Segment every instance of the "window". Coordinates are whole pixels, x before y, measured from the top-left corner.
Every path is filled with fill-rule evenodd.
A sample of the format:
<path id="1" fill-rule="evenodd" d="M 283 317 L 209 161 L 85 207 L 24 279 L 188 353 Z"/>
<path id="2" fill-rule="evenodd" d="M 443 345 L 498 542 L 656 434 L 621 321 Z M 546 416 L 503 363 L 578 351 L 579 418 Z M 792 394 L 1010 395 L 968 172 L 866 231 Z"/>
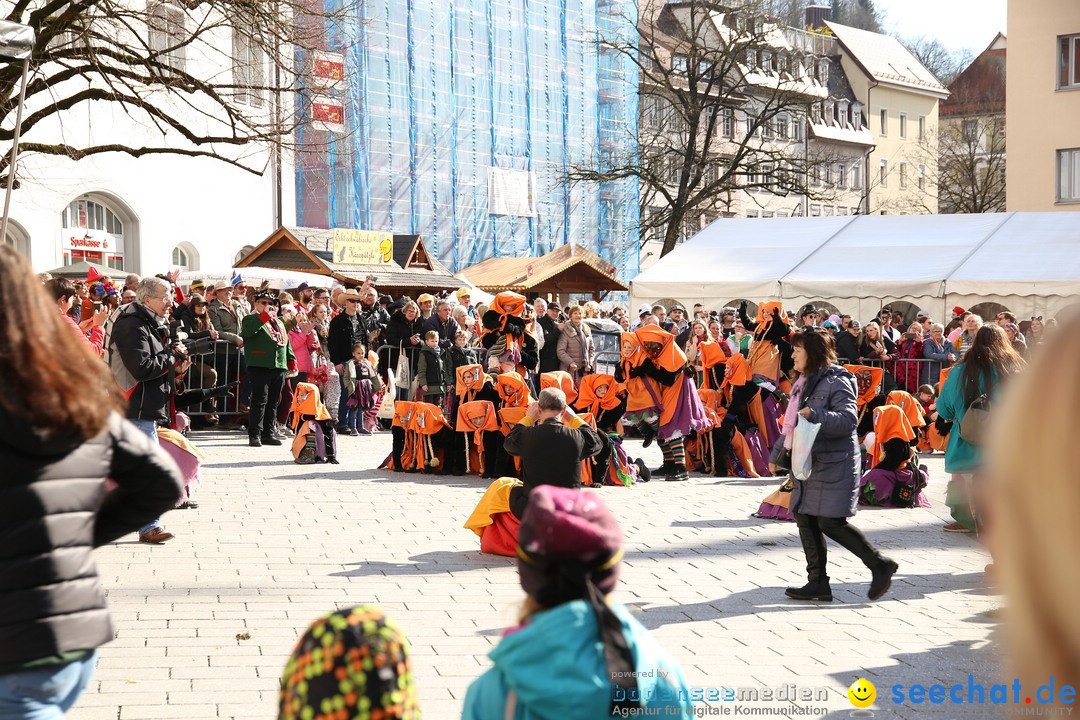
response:
<path id="1" fill-rule="evenodd" d="M 880 161 L 879 182 L 882 187 L 887 187 L 888 164 L 887 160 L 884 159 Z"/>
<path id="2" fill-rule="evenodd" d="M 836 211 L 836 216 L 848 216 L 848 208 L 841 206 L 837 206 Z"/>
<path id="3" fill-rule="evenodd" d="M 851 167 L 851 188 L 855 190 L 861 189 L 861 165 L 857 163 Z"/>
<path id="4" fill-rule="evenodd" d="M 764 72 L 771 73 L 773 69 L 773 58 L 772 53 L 766 50 L 761 50 L 761 56 L 762 68 Z"/>
<path id="5" fill-rule="evenodd" d="M 771 211 L 763 211 L 760 216 L 764 219 L 770 219 L 774 217 L 775 217 L 775 212 Z"/>
<path id="6" fill-rule="evenodd" d="M 899 162 L 899 184 L 900 188 L 907 188 L 906 174 L 907 175 L 907 162 Z"/>
<path id="7" fill-rule="evenodd" d="M 241 88 L 236 91 L 235 98 L 237 102 L 255 107 L 263 107 L 262 88 L 266 85 L 265 57 L 262 49 L 255 40 L 254 25 L 249 18 L 245 18 L 244 26 L 234 26 L 232 36 L 232 46 L 234 67 L 233 72 L 234 84 Z"/>
<path id="8" fill-rule="evenodd" d="M 1058 177 L 1057 202 L 1080 202 L 1080 148 L 1071 149 L 1058 151 Z"/>
<path id="9" fill-rule="evenodd" d="M 821 184 L 820 173 L 820 169 L 818 165 L 813 165 L 810 169 L 810 179 L 811 185 L 815 186 L 819 186 Z"/>
<path id="10" fill-rule="evenodd" d="M 818 78 L 822 85 L 827 85 L 829 80 L 829 59 L 824 58 L 819 61 L 819 78 Z"/>
<path id="11" fill-rule="evenodd" d="M 672 70 L 675 74 L 686 75 L 688 71 L 688 58 L 684 55 L 676 54 L 672 56 Z"/>
<path id="12" fill-rule="evenodd" d="M 763 137 L 770 139 L 774 137 L 774 127 L 773 122 L 770 118 L 762 123 Z"/>
<path id="13" fill-rule="evenodd" d="M 234 258 L 234 265 L 239 262 L 249 254 L 254 251 L 255 247 L 250 245 L 245 245 L 238 251 Z"/>
<path id="14" fill-rule="evenodd" d="M 821 214 L 821 206 L 813 203 L 810 207 L 810 217 L 819 217 Z"/>
<path id="15" fill-rule="evenodd" d="M 734 110 L 730 108 L 724 108 L 722 112 L 722 128 L 723 136 L 727 138 L 733 137 L 734 133 L 734 127 L 735 123 Z"/>
<path id="16" fill-rule="evenodd" d="M 776 121 L 776 134 L 782 139 L 789 139 L 789 122 L 787 117 L 778 117 Z"/>
<path id="17" fill-rule="evenodd" d="M 925 142 L 926 138 L 926 116 L 919 116 L 918 133 L 918 138 L 919 142 Z"/>
<path id="18" fill-rule="evenodd" d="M 1080 35 L 1071 35 L 1058 37 L 1059 53 L 1058 76 L 1058 89 L 1067 89 L 1080 87 Z"/>
<path id="19" fill-rule="evenodd" d="M 978 131 L 978 124 L 976 119 L 964 119 L 962 123 L 962 132 L 964 140 L 969 143 L 977 141 Z"/>
<path id="20" fill-rule="evenodd" d="M 886 109 L 880 109 L 880 126 L 879 135 L 883 137 L 888 136 L 888 115 Z"/>
<path id="21" fill-rule="evenodd" d="M 824 110 L 823 115 L 825 124 L 831 124 L 835 119 L 835 103 L 830 100 L 824 102 Z"/>
<path id="22" fill-rule="evenodd" d="M 802 128 L 801 119 L 796 118 L 792 122 L 791 126 L 792 132 L 792 138 L 794 141 L 801 142 L 802 140 Z"/>
<path id="23" fill-rule="evenodd" d="M 756 119 L 751 115 L 747 115 L 745 122 L 745 133 L 748 137 L 753 135 L 755 128 L 754 124 Z"/>
<path id="24" fill-rule="evenodd" d="M 186 42 L 183 11 L 178 7 L 167 4 L 159 4 L 152 10 L 148 19 L 149 39 L 149 48 L 157 57 L 157 61 L 174 72 L 163 69 L 159 71 L 166 77 L 185 71 L 186 57 Z"/>
<path id="25" fill-rule="evenodd" d="M 844 165 L 838 164 L 836 167 L 836 173 L 837 181 L 839 188 L 843 189 L 847 187 L 847 174 Z"/>
<path id="26" fill-rule="evenodd" d="M 923 163 L 918 166 L 917 187 L 921 190 L 925 189 L 925 185 L 926 167 Z"/>
<path id="27" fill-rule="evenodd" d="M 828 164 L 824 166 L 824 183 L 826 187 L 832 186 L 833 182 L 832 173 L 832 166 Z"/>
<path id="28" fill-rule="evenodd" d="M 747 52 L 747 64 L 750 69 L 756 69 L 758 66 L 758 51 L 755 49 L 749 49 Z"/>
<path id="29" fill-rule="evenodd" d="M 759 217 L 758 211 L 754 210 L 750 210 L 746 212 L 746 217 L 749 218 L 753 218 L 755 219 Z"/>
<path id="30" fill-rule="evenodd" d="M 80 199 L 72 202 L 61 214 L 63 256 L 65 265 L 85 260 L 102 264 L 114 269 L 124 270 L 124 223 L 107 207 L 101 203 L 85 199 Z"/>
<path id="31" fill-rule="evenodd" d="M 906 113 L 901 112 L 899 115 L 899 135 L 900 139 L 907 139 L 907 117 Z"/>
<path id="32" fill-rule="evenodd" d="M 829 217 L 833 216 L 834 212 L 833 206 L 826 205 L 823 207 L 823 211 L 824 216 Z"/>

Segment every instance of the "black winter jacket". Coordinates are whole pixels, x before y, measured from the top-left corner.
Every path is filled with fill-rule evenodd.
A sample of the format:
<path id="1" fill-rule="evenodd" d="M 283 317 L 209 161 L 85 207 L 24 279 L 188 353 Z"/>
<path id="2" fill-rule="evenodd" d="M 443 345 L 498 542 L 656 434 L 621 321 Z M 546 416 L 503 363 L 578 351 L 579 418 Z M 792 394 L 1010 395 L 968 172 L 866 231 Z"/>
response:
<path id="1" fill-rule="evenodd" d="M 71 437 L 44 438 L 20 419 L 0 409 L 0 461 L 5 469 L 0 475 L 0 665 L 13 665 L 77 650 L 91 650 L 112 640 L 113 630 L 92 556 L 92 549 L 140 528 L 174 506 L 183 489 L 179 470 L 171 459 L 134 426 L 113 413 L 103 434 L 85 443 Z M 114 479 L 118 487 L 106 492 L 104 478 Z"/>
<path id="2" fill-rule="evenodd" d="M 143 304 L 131 303 L 119 310 L 111 328 L 106 344 L 109 367 L 120 388 L 128 397 L 128 408 L 126 416 L 130 419 L 151 420 L 169 425 L 169 402 L 175 376 L 175 358 L 171 347 L 168 328 Z"/>
<path id="3" fill-rule="evenodd" d="M 328 352 L 331 362 L 336 365 L 343 365 L 352 360 L 352 348 L 355 342 L 363 343 L 366 349 L 370 342 L 367 325 L 359 314 L 355 317 L 359 319 L 355 332 L 350 316 L 346 313 L 342 312 L 330 321 L 328 329 Z"/>

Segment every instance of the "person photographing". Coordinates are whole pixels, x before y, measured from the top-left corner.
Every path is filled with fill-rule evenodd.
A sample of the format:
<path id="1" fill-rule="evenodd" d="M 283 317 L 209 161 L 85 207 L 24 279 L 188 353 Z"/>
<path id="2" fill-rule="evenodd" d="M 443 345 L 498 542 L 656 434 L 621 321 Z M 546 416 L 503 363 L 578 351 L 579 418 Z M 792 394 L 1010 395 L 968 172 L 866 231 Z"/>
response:
<path id="1" fill-rule="evenodd" d="M 523 518 L 531 489 L 541 485 L 551 485 L 569 488 L 581 488 L 581 462 L 599 453 L 603 446 L 599 434 L 567 407 L 565 394 L 559 388 L 545 388 L 540 393 L 537 401 L 528 406 L 525 417 L 515 426 L 503 444 L 508 453 L 521 458 L 522 486 L 516 487 L 510 493 L 510 510 L 519 519 Z"/>

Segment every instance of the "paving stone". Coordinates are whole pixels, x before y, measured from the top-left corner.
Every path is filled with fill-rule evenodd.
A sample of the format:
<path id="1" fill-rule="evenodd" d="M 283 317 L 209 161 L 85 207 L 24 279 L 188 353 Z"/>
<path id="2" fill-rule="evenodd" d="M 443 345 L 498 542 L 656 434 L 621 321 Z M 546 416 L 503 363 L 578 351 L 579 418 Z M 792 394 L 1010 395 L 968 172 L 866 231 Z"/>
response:
<path id="1" fill-rule="evenodd" d="M 168 512 L 163 522 L 177 538 L 161 547 L 138 544 L 132 535 L 95 553 L 119 638 L 101 649 L 94 678 L 69 718 L 79 720 L 189 719 L 274 717 L 280 673 L 299 636 L 313 619 L 335 609 L 363 603 L 380 604 L 410 636 L 416 679 L 425 717 L 457 718 L 469 683 L 491 666 L 487 656 L 506 627 L 514 625 L 523 600 L 513 559 L 481 555 L 477 537 L 461 527 L 487 484 L 478 478 L 394 474 L 373 470 L 389 452 L 390 434 L 339 440 L 341 466 L 303 467 L 291 463 L 287 448 L 249 448 L 242 433 L 196 433 L 192 439 L 207 455 L 197 510 Z M 785 599 L 783 587 L 803 583 L 804 561 L 794 525 L 749 517 L 777 481 L 694 477 L 686 483 L 655 483 L 599 491 L 621 521 L 627 543 L 621 585 L 613 599 L 624 603 L 681 664 L 691 686 L 775 688 L 788 684 L 828 689 L 828 717 L 848 718 L 847 687 L 858 677 L 871 678 L 883 698 L 894 683 L 965 682 L 970 673 L 988 686 L 997 675 L 998 640 L 987 612 L 1001 606 L 1001 599 L 982 587 L 982 569 L 989 559 L 973 538 L 940 532 L 949 517 L 943 502 L 946 479 L 940 456 L 922 459 L 931 469 L 931 509 L 861 511 L 852 522 L 902 565 L 888 596 L 875 604 L 865 600 L 869 574 L 856 558 L 830 543 L 829 561 L 836 602 L 805 605 Z M 928 708 L 879 702 L 888 717 L 921 718 Z M 659 465 L 659 450 L 628 441 L 628 453 Z"/>

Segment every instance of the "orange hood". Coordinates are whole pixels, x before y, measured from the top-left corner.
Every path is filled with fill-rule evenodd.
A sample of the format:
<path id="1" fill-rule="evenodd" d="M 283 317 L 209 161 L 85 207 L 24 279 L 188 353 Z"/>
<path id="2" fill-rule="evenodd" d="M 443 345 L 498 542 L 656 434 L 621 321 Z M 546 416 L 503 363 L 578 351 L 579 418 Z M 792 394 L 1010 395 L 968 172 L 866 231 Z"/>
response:
<path id="1" fill-rule="evenodd" d="M 578 393 L 574 387 L 573 379 L 569 373 L 565 371 L 552 371 L 540 374 L 540 384 L 541 390 L 551 387 L 557 388 L 562 390 L 566 397 L 567 404 L 572 405 L 578 397 Z"/>
<path id="2" fill-rule="evenodd" d="M 533 400 L 528 387 L 523 378 L 516 372 L 508 372 L 495 375 L 495 386 L 504 403 L 504 407 L 527 407 Z"/>
<path id="3" fill-rule="evenodd" d="M 915 433 L 902 408 L 896 405 L 885 405 L 874 409 L 874 429 L 875 435 L 873 448 L 871 450 L 871 462 L 874 467 L 884 458 L 884 444 L 888 441 L 894 439 L 901 439 L 908 443 L 915 438 Z"/>
<path id="4" fill-rule="evenodd" d="M 526 414 L 527 407 L 505 407 L 498 410 L 498 415 L 501 423 L 500 428 L 501 432 L 505 435 L 509 435 L 514 425 L 517 425 Z"/>
<path id="5" fill-rule="evenodd" d="M 747 384 L 750 380 L 750 368 L 746 358 L 740 353 L 736 353 L 726 360 L 726 369 L 723 383 L 721 387 L 722 390 L 731 387 L 740 387 Z"/>
<path id="6" fill-rule="evenodd" d="M 462 403 L 458 410 L 456 430 L 460 432 L 471 432 L 496 431 L 500 428 L 494 405 L 489 401 L 474 401 Z"/>
<path id="7" fill-rule="evenodd" d="M 687 361 L 684 352 L 677 346 L 674 335 L 654 325 L 646 325 L 636 330 L 635 333 L 640 343 L 642 349 L 640 354 L 642 358 L 649 357 L 644 348 L 646 343 L 658 343 L 662 345 L 662 349 L 657 357 L 652 360 L 657 367 L 670 372 L 680 372 L 685 366 Z"/>
<path id="8" fill-rule="evenodd" d="M 332 419 L 329 413 L 321 401 L 320 394 L 317 386 L 309 383 L 298 383 L 294 392 L 290 413 L 293 420 L 292 426 L 294 430 L 299 424 L 302 416 L 309 416 L 319 421 Z"/>
<path id="9" fill-rule="evenodd" d="M 485 373 L 482 366 L 478 364 L 471 364 L 462 366 L 456 369 L 456 393 L 459 397 L 463 397 L 470 391 L 476 392 L 482 390 L 485 386 L 491 382 L 491 378 Z"/>
<path id="10" fill-rule="evenodd" d="M 886 401 L 888 405 L 892 405 L 899 406 L 904 412 L 912 428 L 923 427 L 926 423 L 922 413 L 922 408 L 917 399 L 905 391 L 896 390 L 889 393 Z"/>
<path id="11" fill-rule="evenodd" d="M 392 423 L 393 426 L 400 427 L 407 429 L 411 428 L 411 421 L 416 403 L 411 401 L 395 401 L 395 414 Z"/>
<path id="12" fill-rule="evenodd" d="M 418 402 L 414 406 L 409 429 L 424 435 L 433 435 L 449 425 L 438 406 L 430 403 Z"/>
<path id="13" fill-rule="evenodd" d="M 857 405 L 861 408 L 876 397 L 882 385 L 884 374 L 883 368 L 857 365 L 845 365 L 842 366 L 854 375 L 857 381 L 858 394 Z"/>
<path id="14" fill-rule="evenodd" d="M 616 392 L 616 382 L 614 376 L 609 374 L 591 374 L 582 378 L 576 405 L 597 416 L 601 410 L 610 410 L 618 406 L 621 401 Z M 607 390 L 603 397 L 597 396 L 597 391 L 600 387 L 607 385 Z"/>

